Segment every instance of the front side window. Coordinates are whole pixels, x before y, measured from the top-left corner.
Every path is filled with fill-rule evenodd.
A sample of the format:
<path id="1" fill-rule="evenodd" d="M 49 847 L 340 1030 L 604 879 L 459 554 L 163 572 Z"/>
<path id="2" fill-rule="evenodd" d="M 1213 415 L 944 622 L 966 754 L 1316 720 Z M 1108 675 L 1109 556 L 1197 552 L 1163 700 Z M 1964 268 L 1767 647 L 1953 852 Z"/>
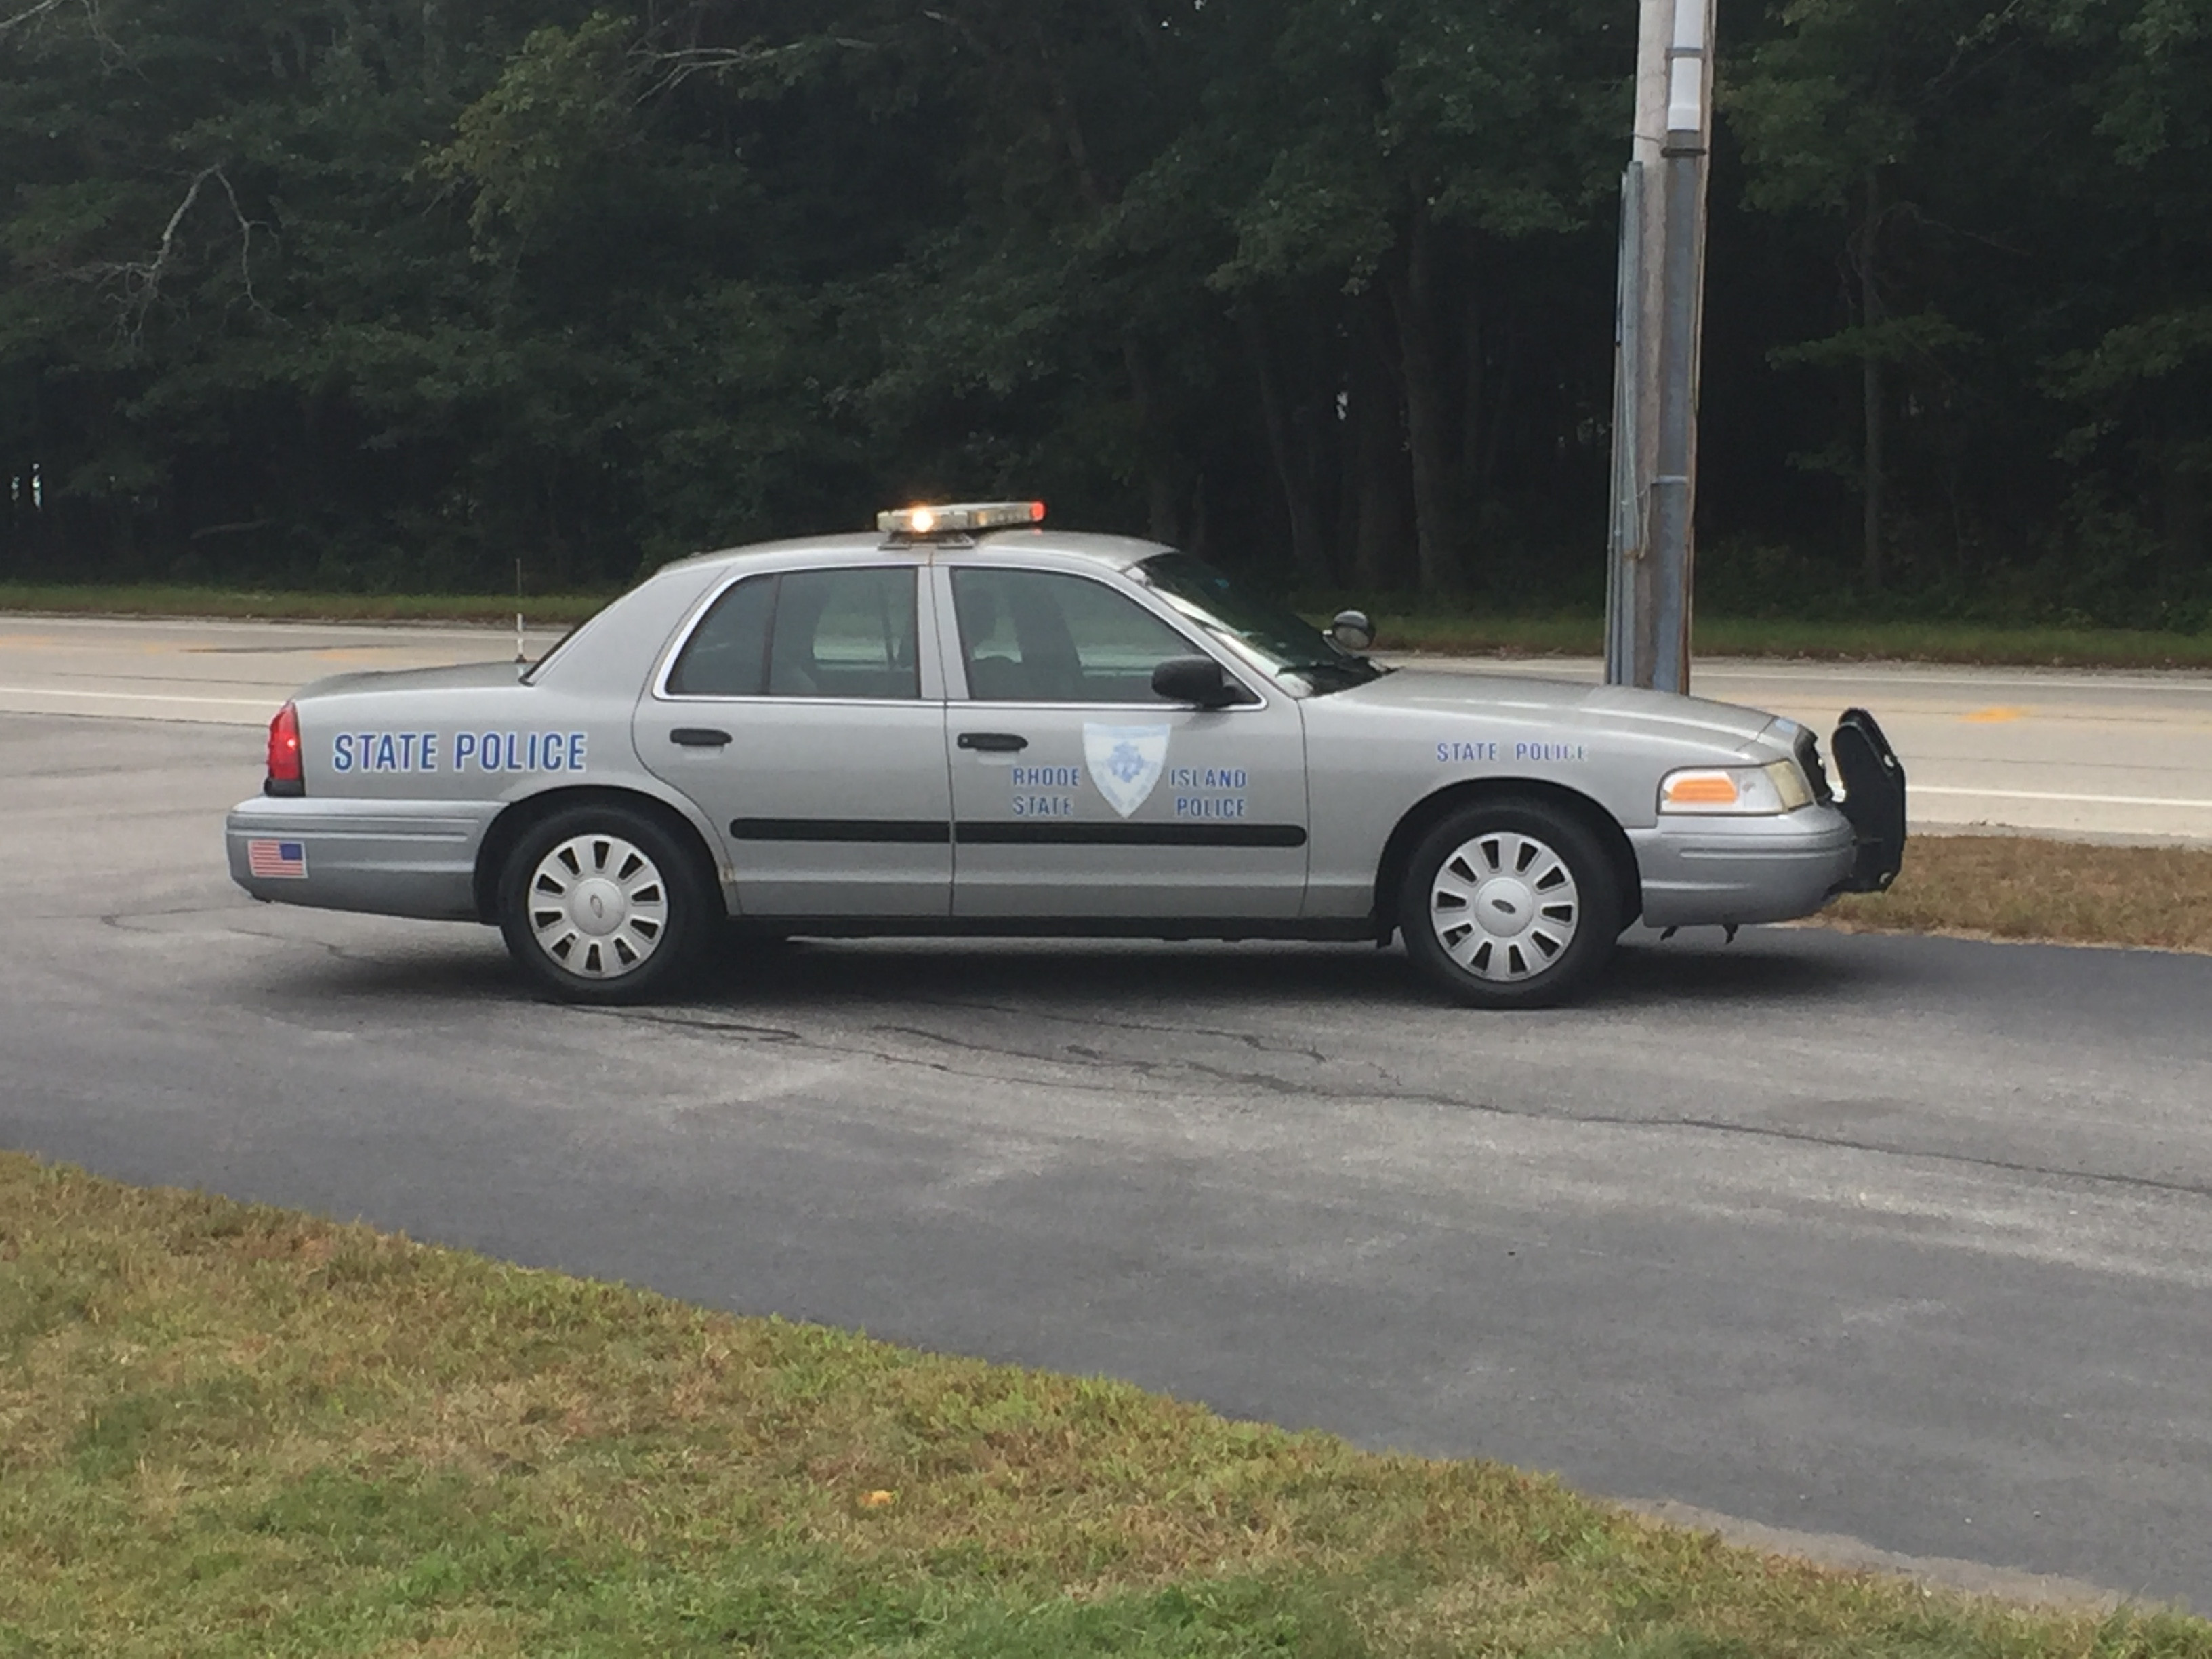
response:
<path id="1" fill-rule="evenodd" d="M 911 567 L 891 566 L 799 571 L 745 579 L 725 592 L 698 625 L 668 676 L 668 691 L 676 696 L 818 697 L 908 701 L 920 697 L 915 570 Z"/>
<path id="2" fill-rule="evenodd" d="M 1142 703 L 1162 701 L 1152 689 L 1152 671 L 1163 661 L 1195 654 L 1188 640 L 1132 600 L 1100 583 L 1083 577 L 1041 571 L 962 568 L 951 572 L 953 599 L 971 699 L 991 702 Z"/>

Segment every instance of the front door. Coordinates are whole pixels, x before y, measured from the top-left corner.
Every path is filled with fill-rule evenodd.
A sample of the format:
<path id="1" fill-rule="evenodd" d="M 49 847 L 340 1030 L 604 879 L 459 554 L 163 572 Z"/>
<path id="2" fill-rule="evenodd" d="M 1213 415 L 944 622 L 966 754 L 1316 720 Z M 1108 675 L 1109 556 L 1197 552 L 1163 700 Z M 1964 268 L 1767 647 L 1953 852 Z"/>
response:
<path id="1" fill-rule="evenodd" d="M 942 694 L 933 664 L 921 661 L 918 608 L 926 604 L 915 563 L 886 562 L 800 569 L 746 577 L 726 588 L 707 610 L 636 714 L 635 745 L 651 771 L 699 803 L 725 836 L 743 914 L 753 917 L 946 916 L 951 906 L 951 852 Z"/>
<path id="2" fill-rule="evenodd" d="M 1008 566 L 982 556 L 939 568 L 940 638 L 963 689 L 949 682 L 947 735 L 955 825 L 954 915 L 965 918 L 1289 919 L 1299 914 L 1306 878 L 1308 818 L 1302 717 L 1295 701 L 1262 682 L 1248 685 L 1246 702 L 1214 711 L 1165 702 L 1151 691 L 1152 672 L 1161 660 L 1212 653 L 1131 595 L 1088 574 Z"/>

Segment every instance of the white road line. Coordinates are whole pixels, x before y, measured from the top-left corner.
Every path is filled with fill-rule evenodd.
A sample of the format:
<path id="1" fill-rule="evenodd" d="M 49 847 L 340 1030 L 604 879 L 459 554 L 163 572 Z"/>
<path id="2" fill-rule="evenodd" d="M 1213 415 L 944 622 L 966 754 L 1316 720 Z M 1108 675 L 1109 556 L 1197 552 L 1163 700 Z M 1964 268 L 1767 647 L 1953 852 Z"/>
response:
<path id="1" fill-rule="evenodd" d="M 2212 810 L 2212 799 L 2197 799 L 2027 791 L 1995 788 L 1948 787 L 1908 784 L 1908 797 L 1931 795 L 2090 805 L 2142 806 L 2203 810 Z"/>
<path id="2" fill-rule="evenodd" d="M 167 696 L 137 692 L 117 692 L 42 687 L 38 688 L 0 685 L 0 695 L 45 697 L 71 697 L 140 702 L 231 706 L 261 708 L 268 708 L 272 699 Z"/>
<path id="3" fill-rule="evenodd" d="M 2053 671 L 2049 678 L 1999 678 L 1964 673 L 1955 676 L 1890 673 L 1876 670 L 1857 674 L 1845 671 L 1770 670 L 1746 669 L 1701 671 L 1701 678 L 1747 681 L 1783 681 L 1856 683 L 1872 687 L 1913 685 L 1942 687 L 1965 691 L 2001 687 L 2055 690 L 2142 690 L 2172 694 L 2212 695 L 2212 681 L 2200 670 L 2172 670 L 2177 678 L 2171 681 L 2102 679 L 2093 671 Z"/>

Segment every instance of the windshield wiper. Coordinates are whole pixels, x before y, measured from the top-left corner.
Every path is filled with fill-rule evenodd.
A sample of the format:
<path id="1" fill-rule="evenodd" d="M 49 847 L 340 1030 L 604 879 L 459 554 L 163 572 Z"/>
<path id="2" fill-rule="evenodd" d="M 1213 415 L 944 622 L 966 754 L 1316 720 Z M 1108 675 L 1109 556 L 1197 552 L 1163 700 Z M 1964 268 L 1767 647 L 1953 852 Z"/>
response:
<path id="1" fill-rule="evenodd" d="M 1295 673 L 1338 676 L 1349 684 L 1364 684 L 1386 672 L 1364 659 L 1357 659 L 1347 661 L 1317 660 L 1282 664 L 1279 672 Z"/>

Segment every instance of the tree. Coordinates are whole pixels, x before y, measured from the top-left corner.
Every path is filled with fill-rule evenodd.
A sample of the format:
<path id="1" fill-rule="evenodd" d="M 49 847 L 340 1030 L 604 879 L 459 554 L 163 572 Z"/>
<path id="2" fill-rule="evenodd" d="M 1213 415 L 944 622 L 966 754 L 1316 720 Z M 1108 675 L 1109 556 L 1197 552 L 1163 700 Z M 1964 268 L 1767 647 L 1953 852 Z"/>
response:
<path id="1" fill-rule="evenodd" d="M 1211 118 L 1187 141 L 1183 167 L 1211 180 L 1235 239 L 1235 252 L 1209 279 L 1254 315 L 1274 295 L 1331 289 L 1345 301 L 1335 331 L 1354 358 L 1381 345 L 1395 386 L 1410 471 L 1420 587 L 1433 595 L 1462 593 L 1473 575 L 1471 520 L 1490 420 L 1504 424 L 1505 381 L 1486 386 L 1484 368 L 1499 342 L 1485 338 L 1480 296 L 1517 244 L 1570 233 L 1591 222 L 1617 169 L 1605 141 L 1626 125 L 1626 40 L 1612 41 L 1600 9 L 1571 3 L 1504 11 L 1405 0 L 1379 6 L 1310 0 L 1302 5 L 1225 8 L 1240 46 L 1215 87 Z M 1361 313 L 1360 299 L 1371 289 L 1385 301 L 1383 314 Z"/>
<path id="2" fill-rule="evenodd" d="M 1777 347 L 1777 364 L 1854 368 L 1860 384 L 1857 471 L 1862 511 L 1860 576 L 1870 589 L 1887 580 L 1892 404 L 1911 374 L 1939 374 L 1942 356 L 1976 343 L 1926 293 L 1914 293 L 1916 239 L 1945 242 L 1956 230 L 1929 210 L 1930 151 L 1939 154 L 1968 87 L 2012 44 L 2011 7 L 1995 10 L 1978 0 L 1794 0 L 1779 10 L 1784 32 L 1753 49 L 1726 104 L 1751 170 L 1746 204 L 1759 210 L 1809 210 L 1838 222 L 1845 325 L 1822 337 Z M 1920 259 L 1940 258 L 1941 249 L 1921 248 Z"/>
<path id="3" fill-rule="evenodd" d="M 695 547 L 862 523 L 885 501 L 935 495 L 1045 495 L 1057 520 L 1169 538 L 1319 600 L 1342 584 L 1517 605 L 1594 599 L 1602 580 L 1616 196 L 1634 44 L 1618 0 L 495 0 L 465 9 L 404 0 L 24 0 L 0 27 L 0 571 L 437 587 L 611 582 Z M 1785 541 L 1790 582 L 1737 591 L 1770 605 L 1850 583 L 1894 605 L 2176 623 L 2212 616 L 2207 527 L 2212 77 L 2199 0 L 1795 0 L 1729 16 L 1729 132 L 1716 158 L 1700 573 L 1725 585 L 1741 544 Z"/>
<path id="4" fill-rule="evenodd" d="M 2080 112 L 2093 126 L 2082 147 L 2089 160 L 2065 179 L 2078 233 L 2071 241 L 2086 342 L 2050 359 L 2046 384 L 2081 416 L 2060 448 L 2077 467 L 2101 463 L 2112 483 L 2089 497 L 2094 507 L 2129 500 L 2148 502 L 2162 556 L 2151 574 L 2151 586 L 2174 599 L 2203 581 L 2212 512 L 2212 14 L 2178 0 L 2125 0 L 2125 4 L 2051 0 L 2035 15 L 2041 39 L 2087 70 L 2073 82 Z"/>

